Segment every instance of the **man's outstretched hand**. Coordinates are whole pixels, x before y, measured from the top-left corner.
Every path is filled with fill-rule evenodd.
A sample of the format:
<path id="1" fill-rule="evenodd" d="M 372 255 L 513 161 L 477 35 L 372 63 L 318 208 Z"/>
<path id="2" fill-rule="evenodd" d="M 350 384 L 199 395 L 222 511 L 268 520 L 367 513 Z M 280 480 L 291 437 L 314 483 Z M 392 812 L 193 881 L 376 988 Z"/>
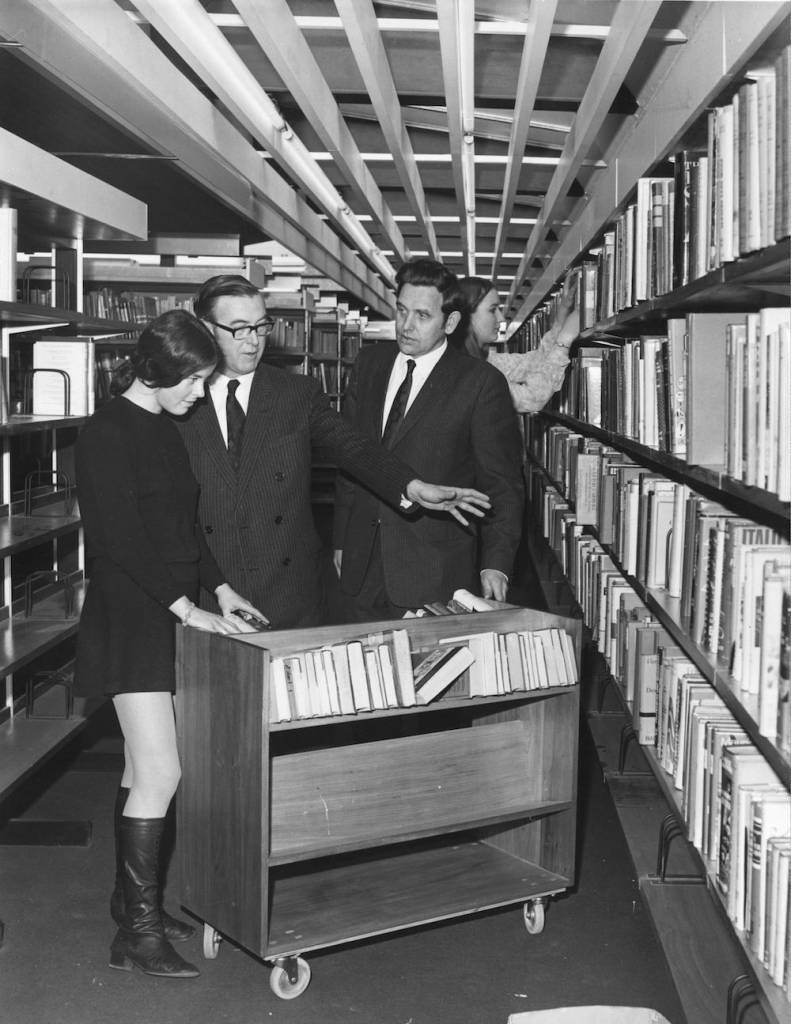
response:
<path id="1" fill-rule="evenodd" d="M 491 508 L 491 503 L 487 495 L 471 488 L 463 488 L 431 484 L 415 478 L 406 486 L 406 496 L 410 501 L 415 502 L 428 510 L 448 512 L 461 523 L 466 526 L 470 524 L 463 513 L 481 517 Z"/>

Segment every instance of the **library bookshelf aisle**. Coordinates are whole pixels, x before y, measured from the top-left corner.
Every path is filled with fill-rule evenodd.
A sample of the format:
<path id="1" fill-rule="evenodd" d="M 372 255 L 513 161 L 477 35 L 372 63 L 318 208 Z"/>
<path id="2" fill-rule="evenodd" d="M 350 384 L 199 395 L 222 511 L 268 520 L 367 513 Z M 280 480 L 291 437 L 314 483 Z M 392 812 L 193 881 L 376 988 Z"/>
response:
<path id="1" fill-rule="evenodd" d="M 304 287 L 298 291 L 264 291 L 267 312 L 275 321 L 275 327 L 267 342 L 264 359 L 291 371 L 314 377 L 336 409 L 340 410 L 349 372 L 359 350 L 361 331 L 358 315 L 350 316 L 344 308 L 317 303 L 310 288 Z"/>
<path id="2" fill-rule="evenodd" d="M 466 635 L 484 629 L 500 634 L 557 628 L 570 634 L 579 665 L 580 621 L 524 608 L 471 615 L 430 616 L 381 623 L 223 637 L 190 630 L 179 630 L 176 696 L 184 778 L 178 806 L 181 903 L 204 924 L 204 956 L 216 957 L 222 935 L 274 966 L 269 985 L 281 999 L 299 996 L 311 979 L 305 952 L 513 904 L 522 904 L 526 930 L 534 935 L 543 929 L 547 899 L 574 884 L 579 706 L 579 684 L 546 686 L 485 697 L 461 696 L 456 685 L 432 703 L 278 721 L 274 711 L 273 664 L 301 652 L 347 645 L 396 630 L 407 633 L 412 659 L 418 662 L 443 639 L 462 644 Z"/>
<path id="3" fill-rule="evenodd" d="M 80 520 L 74 493 L 74 446 L 79 428 L 91 410 L 94 365 L 84 360 L 93 350 L 93 337 L 117 336 L 128 330 L 128 323 L 90 316 L 83 311 L 82 248 L 88 238 L 127 240 L 146 236 L 145 205 L 13 135 L 3 131 L 5 205 L 0 214 L 0 451 L 2 458 L 0 544 L 3 572 L 0 618 L 0 674 L 5 682 L 0 722 L 0 801 L 83 727 L 90 709 L 71 697 L 71 659 L 85 584 Z M 40 397 L 34 384 L 41 368 L 34 356 L 37 341 L 64 346 L 77 335 L 82 356 L 82 379 L 72 382 L 58 370 L 61 407 L 45 415 L 34 412 Z M 90 830 L 88 821 L 63 833 L 63 823 L 42 823 L 24 841 L 86 844 Z M 47 245 L 52 255 L 44 273 L 29 274 L 17 255 Z M 14 842 L 16 821 L 10 820 L 0 830 L 0 842 Z M 84 403 L 78 415 L 70 406 L 67 393 Z"/>
<path id="4" fill-rule="evenodd" d="M 658 88 L 642 122 L 620 141 L 622 158 L 617 205 L 598 192 L 575 232 L 576 249 L 562 247 L 544 278 L 578 277 L 582 325 L 565 388 L 549 409 L 525 422 L 528 489 L 539 530 L 532 543 L 550 608 L 583 616 L 601 687 L 588 715 L 648 905 L 690 1022 L 791 1020 L 788 889 L 791 830 L 791 744 L 788 693 L 791 652 L 791 445 L 791 351 L 788 124 L 791 54 L 787 5 L 762 5 L 761 22 L 741 31 L 725 66 L 701 66 L 683 80 L 699 91 L 684 103 L 684 115 L 672 109 L 673 74 Z M 530 347 L 552 319 L 555 299 L 551 297 L 510 343 Z M 666 140 L 644 161 L 640 141 L 651 126 Z"/>

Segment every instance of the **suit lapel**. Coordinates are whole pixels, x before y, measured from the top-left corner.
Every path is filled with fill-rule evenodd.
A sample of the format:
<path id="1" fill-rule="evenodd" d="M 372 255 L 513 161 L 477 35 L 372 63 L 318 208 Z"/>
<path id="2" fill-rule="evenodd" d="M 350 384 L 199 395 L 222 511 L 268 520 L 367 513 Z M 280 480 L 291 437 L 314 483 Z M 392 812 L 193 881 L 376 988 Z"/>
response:
<path id="1" fill-rule="evenodd" d="M 228 459 L 227 447 L 223 439 L 220 427 L 211 397 L 207 393 L 206 397 L 193 413 L 194 427 L 200 446 L 216 466 L 216 470 L 228 486 L 234 486 L 235 475 Z"/>
<path id="2" fill-rule="evenodd" d="M 452 391 L 456 373 L 458 355 L 449 345 L 445 352 L 432 371 L 409 409 L 396 435 L 395 444 L 400 443 L 408 433 L 418 425 L 426 413 L 433 408 L 440 396 Z"/>
<path id="3" fill-rule="evenodd" d="M 383 353 L 383 357 L 378 359 L 374 365 L 370 380 L 367 385 L 371 399 L 363 401 L 363 396 L 360 396 L 362 407 L 369 410 L 366 428 L 377 441 L 381 440 L 384 405 L 389 381 L 393 366 L 398 354 L 397 348 L 393 347 L 392 349 Z"/>
<path id="4" fill-rule="evenodd" d="M 245 425 L 240 466 L 237 475 L 233 475 L 239 496 L 253 477 L 255 467 L 260 459 L 260 451 L 267 445 L 267 441 L 277 417 L 278 392 L 265 364 L 261 364 L 258 369 L 253 380 L 249 399 Z"/>

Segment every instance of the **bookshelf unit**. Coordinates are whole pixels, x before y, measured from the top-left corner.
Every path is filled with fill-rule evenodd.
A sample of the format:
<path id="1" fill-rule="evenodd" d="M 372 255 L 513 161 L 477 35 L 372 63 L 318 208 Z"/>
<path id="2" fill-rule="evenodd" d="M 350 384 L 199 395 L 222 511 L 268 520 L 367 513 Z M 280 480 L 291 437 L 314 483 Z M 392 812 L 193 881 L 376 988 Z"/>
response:
<path id="1" fill-rule="evenodd" d="M 141 202 L 4 131 L 4 193 L 8 198 L 0 224 L 0 360 L 0 459 L 2 463 L 0 509 L 0 554 L 3 568 L 0 625 L 1 642 L 0 673 L 5 683 L 0 728 L 3 768 L 0 777 L 0 800 L 84 725 L 86 708 L 55 699 L 62 683 L 68 687 L 71 644 L 76 633 L 85 585 L 80 519 L 74 496 L 74 444 L 85 415 L 35 415 L 20 405 L 23 390 L 19 381 L 12 382 L 12 367 L 29 365 L 31 343 L 38 339 L 55 340 L 62 335 L 104 338 L 124 334 L 129 323 L 94 317 L 83 312 L 83 243 L 95 236 L 117 244 L 146 236 L 146 208 Z M 50 249 L 50 264 L 36 290 L 20 284 L 17 252 Z"/>
<path id="2" fill-rule="evenodd" d="M 309 342 L 313 313 L 313 301 L 311 293 L 305 289 L 293 292 L 264 292 L 267 314 L 275 320 L 275 328 L 267 340 L 263 359 L 289 371 L 307 375 L 309 371 Z"/>
<path id="3" fill-rule="evenodd" d="M 434 650 L 439 639 L 477 632 L 558 627 L 570 633 L 579 659 L 580 622 L 536 611 L 517 609 L 475 615 L 443 616 L 352 626 L 228 637 L 179 630 L 176 697 L 184 773 L 179 808 L 182 904 L 204 923 L 204 954 L 216 957 L 220 934 L 274 965 L 271 987 L 282 998 L 293 998 L 306 988 L 311 972 L 301 955 L 307 951 L 498 907 L 524 903 L 527 931 L 541 931 L 547 897 L 574 884 L 579 686 L 556 686 L 486 698 L 446 697 L 426 705 L 270 724 L 271 659 L 335 644 L 387 629 L 406 629 L 413 655 Z"/>
<path id="4" fill-rule="evenodd" d="M 685 660 L 727 710 L 771 771 L 782 794 L 791 790 L 791 753 L 761 721 L 756 679 L 735 677 L 728 659 L 694 636 L 688 608 L 665 586 L 647 586 L 645 571 L 631 572 L 621 543 L 609 540 L 615 516 L 602 526 L 577 524 L 576 481 L 566 462 L 554 466 L 549 431 L 566 430 L 569 447 L 581 452 L 616 450 L 640 474 L 680 484 L 730 513 L 772 530 L 788 549 L 791 506 L 775 492 L 730 476 L 723 464 L 700 464 L 577 417 L 562 395 L 552 408 L 525 422 L 528 487 L 541 532 L 530 541 L 550 608 L 584 617 L 591 648 L 598 648 L 600 692 L 588 716 L 640 880 L 640 888 L 664 948 L 690 1024 L 763 1020 L 778 1024 L 791 1019 L 791 1007 L 782 986 L 773 981 L 748 929 L 734 926 L 717 880 L 718 865 L 694 847 L 682 793 L 651 742 L 637 745 L 634 703 L 622 687 L 623 664 L 611 666 L 611 619 L 601 616 L 609 585 L 615 596 L 628 592 L 664 632 L 670 656 Z M 789 43 L 789 4 L 763 7 L 760 24 L 740 23 L 732 61 L 717 69 L 684 74 L 684 54 L 658 90 L 643 122 L 624 134 L 609 157 L 620 167 L 616 190 L 609 193 L 606 182 L 592 196 L 579 222 L 542 274 L 533 294 L 583 267 L 631 202 L 638 179 L 684 148 L 687 137 L 699 139 L 708 108 L 729 103 L 752 69 L 775 58 Z M 576 346 L 622 346 L 628 337 L 665 334 L 667 320 L 703 313 L 747 314 L 773 306 L 788 310 L 791 270 L 789 239 L 783 235 L 755 252 L 724 261 L 678 287 L 591 320 L 581 334 Z M 513 335 L 510 343 L 523 348 L 541 335 L 551 314 L 551 301 Z M 686 101 L 675 110 L 668 102 L 677 81 L 688 83 Z M 644 160 L 645 133 L 652 125 L 656 132 L 650 160 Z M 665 871 L 674 837 L 687 840 L 675 846 L 673 871 Z M 610 693 L 616 701 L 614 713 L 603 713 Z"/>

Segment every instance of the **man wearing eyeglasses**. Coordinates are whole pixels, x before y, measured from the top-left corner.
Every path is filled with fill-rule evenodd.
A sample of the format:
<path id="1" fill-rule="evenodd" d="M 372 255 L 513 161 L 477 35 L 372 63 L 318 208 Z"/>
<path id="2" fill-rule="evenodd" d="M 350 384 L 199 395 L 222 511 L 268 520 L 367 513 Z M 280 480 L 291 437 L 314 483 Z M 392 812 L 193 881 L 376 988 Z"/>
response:
<path id="1" fill-rule="evenodd" d="M 274 629 L 319 625 L 324 616 L 320 558 L 321 544 L 314 526 L 311 504 L 311 449 L 318 446 L 330 448 L 340 466 L 395 508 L 416 503 L 435 511 L 445 511 L 464 522 L 464 514 L 480 515 L 490 506 L 486 496 L 470 488 L 443 487 L 423 482 L 410 467 L 358 433 L 338 415 L 313 378 L 292 374 L 261 361 L 273 321 L 267 317 L 263 295 L 245 277 L 223 274 L 205 281 L 194 301 L 194 311 L 214 335 L 222 358 L 208 385 L 208 399 L 197 403 L 180 427 L 201 490 L 199 516 L 208 544 L 231 584 L 265 613 Z"/>

